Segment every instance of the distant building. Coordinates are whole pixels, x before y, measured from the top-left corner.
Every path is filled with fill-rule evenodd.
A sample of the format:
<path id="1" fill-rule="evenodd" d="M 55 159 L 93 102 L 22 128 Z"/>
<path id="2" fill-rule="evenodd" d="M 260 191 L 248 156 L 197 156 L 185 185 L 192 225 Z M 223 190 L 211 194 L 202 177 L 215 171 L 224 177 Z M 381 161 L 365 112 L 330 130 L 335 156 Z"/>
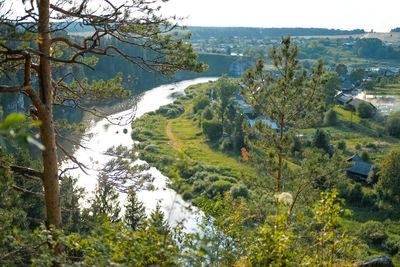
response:
<path id="1" fill-rule="evenodd" d="M 347 171 L 348 176 L 353 177 L 351 178 L 357 179 L 361 181 L 366 181 L 366 180 L 371 169 L 373 165 L 373 164 L 365 162 L 362 159 L 358 154 L 354 154 L 354 155 L 346 160 L 348 162 L 354 163 L 353 167 L 348 168 Z"/>
<path id="2" fill-rule="evenodd" d="M 349 102 L 347 103 L 350 107 L 352 111 L 356 111 L 356 109 L 359 103 L 364 102 L 368 104 L 374 108 L 374 110 L 378 110 L 377 109 L 374 105 L 369 102 L 356 98 L 354 98 Z"/>
<path id="3" fill-rule="evenodd" d="M 347 95 L 343 93 L 339 93 L 336 97 L 337 100 L 340 105 L 344 105 L 347 104 L 353 99 L 352 96 Z"/>

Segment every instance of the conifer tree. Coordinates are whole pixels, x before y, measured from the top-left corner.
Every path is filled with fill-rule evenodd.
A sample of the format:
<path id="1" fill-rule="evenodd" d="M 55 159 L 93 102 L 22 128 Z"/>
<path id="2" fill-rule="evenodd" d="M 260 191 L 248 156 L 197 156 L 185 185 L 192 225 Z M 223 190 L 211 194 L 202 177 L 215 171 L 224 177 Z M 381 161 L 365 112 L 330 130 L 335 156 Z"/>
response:
<path id="1" fill-rule="evenodd" d="M 255 68 L 249 68 L 242 78 L 243 86 L 241 90 L 245 102 L 253 106 L 258 106 L 265 119 L 277 124 L 278 130 L 274 130 L 267 124 L 257 120 L 253 128 L 250 130 L 255 138 L 248 138 L 247 142 L 250 147 L 263 152 L 261 155 L 269 168 L 271 173 L 275 175 L 276 179 L 276 191 L 281 193 L 283 176 L 284 158 L 289 148 L 295 128 L 305 126 L 318 119 L 321 115 L 323 111 L 323 97 L 320 86 L 321 84 L 323 71 L 322 60 L 318 61 L 316 68 L 312 70 L 312 74 L 310 80 L 306 70 L 302 69 L 297 59 L 298 49 L 296 43 L 292 44 L 289 36 L 282 38 L 281 45 L 279 50 L 274 46 L 269 54 L 275 68 L 275 75 L 264 71 L 264 60 L 260 57 L 257 62 Z"/>
<path id="2" fill-rule="evenodd" d="M 143 222 L 146 218 L 145 208 L 142 202 L 139 201 L 136 192 L 133 187 L 131 187 L 128 192 L 125 208 L 124 223 L 128 226 L 133 230 L 137 230 L 138 228 Z"/>
<path id="3" fill-rule="evenodd" d="M 94 196 L 91 202 L 91 210 L 94 218 L 97 218 L 99 216 L 107 215 L 108 219 L 113 222 L 118 222 L 120 219 L 120 214 L 121 210 L 119 201 L 118 199 L 119 195 L 110 182 L 106 174 L 101 172 L 98 177 L 98 183 L 94 192 Z"/>

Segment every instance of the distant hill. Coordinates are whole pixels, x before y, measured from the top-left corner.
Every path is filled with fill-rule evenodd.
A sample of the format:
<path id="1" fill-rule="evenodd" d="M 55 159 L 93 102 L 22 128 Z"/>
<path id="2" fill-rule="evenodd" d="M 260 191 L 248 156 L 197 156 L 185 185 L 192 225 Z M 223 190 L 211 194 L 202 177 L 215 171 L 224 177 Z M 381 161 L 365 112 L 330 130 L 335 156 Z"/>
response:
<path id="1" fill-rule="evenodd" d="M 236 36 L 240 37 L 255 38 L 259 38 L 267 36 L 272 37 L 277 37 L 289 35 L 294 36 L 329 36 L 342 35 L 365 34 L 365 31 L 360 29 L 350 30 L 331 29 L 321 28 L 261 28 L 239 27 L 209 27 L 191 26 L 186 28 L 186 30 L 192 33 L 194 39 L 208 39 L 212 37 L 227 38 Z M 67 23 L 55 23 L 52 27 L 63 28 L 70 33 L 89 32 L 94 30 L 91 26 L 77 23 L 65 24 Z"/>
<path id="2" fill-rule="evenodd" d="M 279 37 L 288 35 L 295 36 L 329 36 L 342 35 L 363 34 L 366 32 L 360 29 L 350 30 L 329 29 L 321 28 L 258 28 L 236 27 L 188 27 L 187 30 L 191 32 L 194 39 L 208 39 L 212 37 L 227 38 L 236 36 L 241 37 L 253 38 L 274 37 Z"/>

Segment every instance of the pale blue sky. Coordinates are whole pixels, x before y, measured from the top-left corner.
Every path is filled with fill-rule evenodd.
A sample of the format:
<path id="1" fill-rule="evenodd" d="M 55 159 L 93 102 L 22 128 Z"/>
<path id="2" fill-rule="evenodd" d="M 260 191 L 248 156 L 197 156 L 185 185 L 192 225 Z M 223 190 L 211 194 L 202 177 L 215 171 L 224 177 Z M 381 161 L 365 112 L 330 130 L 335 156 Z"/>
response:
<path id="1" fill-rule="evenodd" d="M 369 0 L 171 0 L 165 6 L 164 10 L 168 13 L 188 17 L 185 21 L 186 25 L 205 26 L 238 26 L 261 27 L 315 27 L 349 29 L 354 29 L 358 28 L 368 31 L 372 29 L 377 32 L 387 32 L 396 27 L 400 27 L 400 0 L 387 0 L 383 1 Z"/>

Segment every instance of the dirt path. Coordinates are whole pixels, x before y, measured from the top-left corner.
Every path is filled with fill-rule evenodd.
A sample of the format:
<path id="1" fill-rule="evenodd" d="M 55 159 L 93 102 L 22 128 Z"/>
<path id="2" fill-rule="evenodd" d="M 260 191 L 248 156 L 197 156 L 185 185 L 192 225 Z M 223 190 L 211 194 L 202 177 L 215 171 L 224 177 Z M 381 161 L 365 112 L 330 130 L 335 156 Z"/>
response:
<path id="1" fill-rule="evenodd" d="M 181 148 L 179 141 L 174 135 L 172 132 L 172 127 L 171 125 L 173 120 L 168 120 L 168 123 L 166 129 L 166 133 L 170 141 L 169 142 L 170 145 L 177 150 L 181 152 L 182 151 Z"/>

